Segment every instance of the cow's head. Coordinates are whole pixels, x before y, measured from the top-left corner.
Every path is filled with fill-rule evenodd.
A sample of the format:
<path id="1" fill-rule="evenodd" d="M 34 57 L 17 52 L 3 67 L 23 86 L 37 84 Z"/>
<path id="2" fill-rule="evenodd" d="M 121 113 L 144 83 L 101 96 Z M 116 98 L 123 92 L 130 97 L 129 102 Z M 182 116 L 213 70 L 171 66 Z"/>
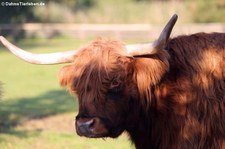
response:
<path id="1" fill-rule="evenodd" d="M 79 113 L 76 118 L 76 130 L 79 135 L 83 135 L 89 137 L 103 137 L 108 136 L 115 137 L 119 135 L 124 129 L 124 124 L 129 113 L 130 108 L 128 105 L 132 102 L 130 98 L 137 98 L 132 96 L 137 95 L 137 90 L 134 85 L 133 76 L 133 58 L 126 55 L 124 45 L 120 42 L 107 39 L 98 39 L 89 45 L 85 47 L 79 52 L 78 52 L 73 64 L 65 67 L 60 71 L 59 76 L 61 85 L 68 87 L 72 93 L 74 93 L 78 96 L 79 104 Z"/>
<path id="2" fill-rule="evenodd" d="M 49 54 L 32 54 L 16 47 L 7 41 L 4 37 L 0 37 L 0 41 L 13 53 L 22 59 L 28 62 L 38 64 L 49 64 L 64 63 L 69 62 L 73 64 L 63 67 L 59 74 L 60 84 L 69 88 L 70 92 L 78 96 L 79 104 L 79 112 L 76 118 L 76 130 L 79 135 L 89 137 L 117 137 L 125 130 L 134 125 L 136 120 L 138 120 L 133 118 L 141 116 L 137 112 L 139 109 L 148 108 L 151 97 L 151 85 L 157 84 L 168 69 L 168 54 L 164 49 L 168 41 L 172 29 L 177 19 L 177 15 L 174 15 L 163 30 L 158 40 L 153 43 L 129 45 L 125 45 L 118 41 L 99 38 L 90 44 L 75 51 Z"/>

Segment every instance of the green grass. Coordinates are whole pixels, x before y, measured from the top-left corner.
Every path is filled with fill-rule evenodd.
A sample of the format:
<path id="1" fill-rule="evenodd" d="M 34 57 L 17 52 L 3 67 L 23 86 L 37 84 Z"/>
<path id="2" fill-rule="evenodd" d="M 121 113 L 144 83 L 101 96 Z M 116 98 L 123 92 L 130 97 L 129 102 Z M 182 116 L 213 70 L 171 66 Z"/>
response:
<path id="1" fill-rule="evenodd" d="M 51 148 L 58 149 L 124 149 L 128 149 L 130 145 L 127 141 L 127 140 L 124 136 L 117 140 L 109 139 L 94 139 L 82 138 L 77 136 L 73 134 L 63 133 L 59 133 L 51 131 L 43 131 L 45 132 L 37 131 L 19 131 L 21 132 L 15 131 L 17 132 L 11 132 L 7 134 L 1 134 L 0 138 L 6 138 L 6 140 L 0 142 L 1 148 L 2 149 L 10 149 L 8 148 L 17 149 L 53 149 Z"/>
<path id="2" fill-rule="evenodd" d="M 76 115 L 78 108 L 77 100 L 73 97 L 64 89 L 59 86 L 57 78 L 57 74 L 60 68 L 65 65 L 52 65 L 48 66 L 32 65 L 24 62 L 17 58 L 0 45 L 0 80 L 3 84 L 3 95 L 0 101 L 0 148 L 3 149 L 48 149 L 52 148 L 57 149 L 73 149 L 71 148 L 80 149 L 121 149 L 132 148 L 127 136 L 123 135 L 118 139 L 108 139 L 104 140 L 100 139 L 90 139 L 77 136 L 74 129 L 74 116 Z M 48 40 L 38 39 L 29 39 L 23 40 L 16 44 L 22 48 L 37 53 L 43 53 L 67 50 L 75 49 L 84 44 L 89 42 L 91 40 L 81 40 L 65 38 L 59 38 Z"/>

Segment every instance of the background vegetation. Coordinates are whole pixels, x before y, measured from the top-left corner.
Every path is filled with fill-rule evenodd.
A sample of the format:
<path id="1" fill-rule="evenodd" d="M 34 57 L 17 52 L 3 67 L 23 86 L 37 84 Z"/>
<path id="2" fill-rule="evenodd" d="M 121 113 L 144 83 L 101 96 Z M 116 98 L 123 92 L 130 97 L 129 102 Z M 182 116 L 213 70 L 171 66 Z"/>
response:
<path id="1" fill-rule="evenodd" d="M 26 2 L 44 2 L 46 6 L 30 7 L 1 7 L 0 12 L 0 23 L 24 23 L 28 22 L 69 23 L 159 23 L 163 22 L 170 16 L 175 12 L 182 16 L 180 22 L 186 23 L 195 22 L 197 23 L 202 22 L 225 22 L 225 0 L 44 0 L 40 1 L 32 0 L 26 0 Z M 18 2 L 18 0 L 10 0 L 13 2 Z"/>

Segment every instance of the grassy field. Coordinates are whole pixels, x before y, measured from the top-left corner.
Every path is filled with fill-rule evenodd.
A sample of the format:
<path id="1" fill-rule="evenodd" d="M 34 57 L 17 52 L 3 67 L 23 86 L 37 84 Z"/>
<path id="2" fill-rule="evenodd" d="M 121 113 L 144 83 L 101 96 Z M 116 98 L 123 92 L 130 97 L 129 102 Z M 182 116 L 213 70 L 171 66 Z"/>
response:
<path id="1" fill-rule="evenodd" d="M 3 82 L 3 95 L 0 101 L 0 148 L 3 149 L 77 149 L 127 149 L 133 148 L 126 134 L 123 135 L 117 139 L 89 139 L 77 136 L 74 127 L 74 118 L 78 109 L 76 98 L 70 96 L 69 93 L 58 85 L 57 74 L 59 70 L 63 65 L 56 65 L 44 66 L 28 64 L 20 60 L 13 55 L 0 45 L 0 81 Z M 65 38 L 59 38 L 57 39 L 46 40 L 40 39 L 29 39 L 20 41 L 20 42 L 16 44 L 23 48 L 31 51 L 37 53 L 53 52 L 57 51 L 70 50 L 76 48 L 90 40 L 85 41 Z"/>

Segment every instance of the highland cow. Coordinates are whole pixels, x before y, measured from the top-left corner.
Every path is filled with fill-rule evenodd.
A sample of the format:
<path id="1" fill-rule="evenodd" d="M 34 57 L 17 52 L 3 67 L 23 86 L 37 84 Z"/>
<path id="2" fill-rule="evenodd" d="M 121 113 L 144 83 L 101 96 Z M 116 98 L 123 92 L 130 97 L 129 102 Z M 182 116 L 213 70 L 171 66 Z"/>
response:
<path id="1" fill-rule="evenodd" d="M 32 54 L 16 47 L 10 43 L 3 37 L 0 38 L 1 42 L 16 55 L 26 61 L 39 64 L 50 64 L 70 62 L 71 65 L 63 67 L 59 74 L 60 84 L 68 88 L 72 94 L 77 95 L 79 102 L 79 112 L 76 118 L 75 124 L 78 135 L 93 138 L 109 137 L 116 138 L 125 131 L 129 134 L 131 140 L 137 149 L 225 149 L 225 33 L 199 33 L 191 35 L 184 35 L 173 38 L 169 38 L 172 29 L 177 19 L 177 15 L 174 15 L 164 29 L 157 40 L 153 43 L 129 45 L 124 45 L 121 41 L 99 38 L 90 44 L 75 51 L 40 55 Z"/>

